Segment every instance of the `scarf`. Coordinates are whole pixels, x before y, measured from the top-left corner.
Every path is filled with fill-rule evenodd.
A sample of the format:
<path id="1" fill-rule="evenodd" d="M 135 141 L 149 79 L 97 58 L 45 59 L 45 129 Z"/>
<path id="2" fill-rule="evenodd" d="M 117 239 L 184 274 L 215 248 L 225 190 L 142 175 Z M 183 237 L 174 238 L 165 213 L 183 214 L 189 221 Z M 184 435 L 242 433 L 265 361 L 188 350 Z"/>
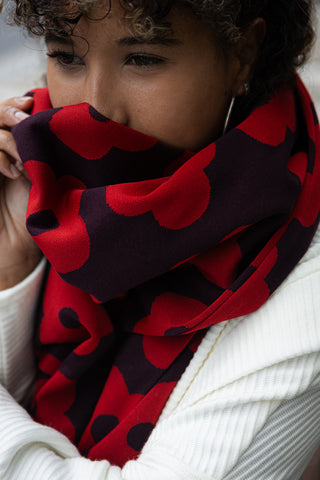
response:
<path id="1" fill-rule="evenodd" d="M 34 115 L 15 127 L 14 135 L 31 183 L 27 217 L 27 228 L 48 260 L 49 266 L 38 315 L 36 339 L 38 373 L 32 414 L 36 420 L 53 427 L 67 435 L 83 454 L 92 459 L 106 459 L 119 466 L 138 455 L 153 429 L 171 392 L 185 370 L 209 326 L 254 312 L 268 299 L 305 253 L 317 228 L 320 206 L 320 146 L 319 127 L 312 102 L 299 78 L 295 89 L 283 88 L 265 104 L 257 108 L 239 125 L 197 153 L 179 150 L 107 119 L 86 103 L 52 110 L 47 89 L 34 90 Z"/>

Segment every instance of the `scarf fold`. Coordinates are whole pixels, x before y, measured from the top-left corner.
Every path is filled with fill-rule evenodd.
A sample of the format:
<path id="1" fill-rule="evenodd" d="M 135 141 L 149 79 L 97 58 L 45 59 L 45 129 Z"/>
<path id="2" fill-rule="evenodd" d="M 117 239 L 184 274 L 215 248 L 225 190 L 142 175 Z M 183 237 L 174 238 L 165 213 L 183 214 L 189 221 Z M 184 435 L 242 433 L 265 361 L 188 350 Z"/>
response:
<path id="1" fill-rule="evenodd" d="M 34 90 L 34 114 L 13 129 L 18 149 L 32 183 L 27 214 L 27 228 L 50 263 L 40 309 L 37 336 L 38 378 L 33 408 L 34 418 L 63 432 L 76 444 L 81 452 L 93 459 L 105 458 L 119 466 L 137 456 L 150 434 L 172 390 L 185 370 L 205 332 L 211 325 L 256 311 L 288 275 L 306 251 L 318 225 L 320 206 L 320 141 L 318 122 L 312 102 L 301 81 L 297 79 L 296 89 L 284 89 L 273 96 L 269 102 L 253 111 L 245 121 L 199 152 L 182 151 L 107 119 L 86 103 L 52 110 L 47 89 Z"/>

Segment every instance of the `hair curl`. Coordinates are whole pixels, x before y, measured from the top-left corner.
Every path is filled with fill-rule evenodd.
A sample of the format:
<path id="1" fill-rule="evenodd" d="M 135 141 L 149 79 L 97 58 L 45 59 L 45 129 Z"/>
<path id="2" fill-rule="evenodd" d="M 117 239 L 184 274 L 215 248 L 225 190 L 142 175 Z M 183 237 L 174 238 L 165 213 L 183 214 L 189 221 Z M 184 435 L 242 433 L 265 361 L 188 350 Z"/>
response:
<path id="1" fill-rule="evenodd" d="M 227 53 L 241 38 L 250 24 L 258 17 L 264 18 L 267 26 L 267 33 L 255 66 L 255 70 L 250 89 L 256 94 L 268 94 L 280 85 L 294 82 L 296 68 L 304 63 L 313 43 L 314 33 L 311 20 L 314 0 L 119 0 L 129 21 L 131 27 L 135 33 L 147 35 L 160 28 L 164 31 L 170 27 L 165 21 L 168 14 L 173 6 L 182 5 L 190 7 L 195 15 L 212 26 L 223 51 Z M 89 10 L 105 1 L 107 14 L 111 7 L 111 0 L 57 0 L 53 1 L 43 0 L 10 0 L 15 7 L 13 17 L 15 23 L 24 26 L 32 35 L 41 36 L 51 32 L 60 35 L 71 35 L 75 25 L 82 15 L 89 15 Z"/>

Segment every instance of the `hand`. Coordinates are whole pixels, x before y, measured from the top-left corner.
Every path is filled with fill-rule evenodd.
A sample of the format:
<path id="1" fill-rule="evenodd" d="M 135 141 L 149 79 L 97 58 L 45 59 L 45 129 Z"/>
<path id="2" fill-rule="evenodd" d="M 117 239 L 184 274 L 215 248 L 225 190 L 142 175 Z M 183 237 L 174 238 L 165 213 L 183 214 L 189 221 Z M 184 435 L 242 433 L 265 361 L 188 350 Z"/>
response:
<path id="1" fill-rule="evenodd" d="M 10 128 L 29 116 L 25 112 L 31 108 L 33 101 L 32 97 L 15 97 L 0 104 L 0 290 L 12 287 L 21 281 L 35 268 L 41 257 L 41 252 L 26 229 L 25 220 L 27 204 L 30 186 L 30 182 L 21 162 L 14 139 L 11 133 Z"/>

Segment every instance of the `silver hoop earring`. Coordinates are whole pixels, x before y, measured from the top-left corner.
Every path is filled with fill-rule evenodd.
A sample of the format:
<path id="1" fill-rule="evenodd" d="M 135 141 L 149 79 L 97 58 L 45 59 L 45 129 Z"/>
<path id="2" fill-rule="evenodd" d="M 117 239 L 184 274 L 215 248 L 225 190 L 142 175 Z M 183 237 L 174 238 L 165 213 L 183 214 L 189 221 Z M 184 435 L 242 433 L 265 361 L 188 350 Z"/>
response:
<path id="1" fill-rule="evenodd" d="M 223 135 L 225 134 L 228 128 L 232 112 L 235 100 L 235 96 L 233 96 L 231 100 L 230 104 L 225 121 L 223 131 Z"/>
<path id="2" fill-rule="evenodd" d="M 244 95 L 248 96 L 247 95 L 249 94 L 250 90 L 250 86 L 248 82 L 245 82 L 244 84 L 244 88 L 245 92 L 244 90 Z"/>

